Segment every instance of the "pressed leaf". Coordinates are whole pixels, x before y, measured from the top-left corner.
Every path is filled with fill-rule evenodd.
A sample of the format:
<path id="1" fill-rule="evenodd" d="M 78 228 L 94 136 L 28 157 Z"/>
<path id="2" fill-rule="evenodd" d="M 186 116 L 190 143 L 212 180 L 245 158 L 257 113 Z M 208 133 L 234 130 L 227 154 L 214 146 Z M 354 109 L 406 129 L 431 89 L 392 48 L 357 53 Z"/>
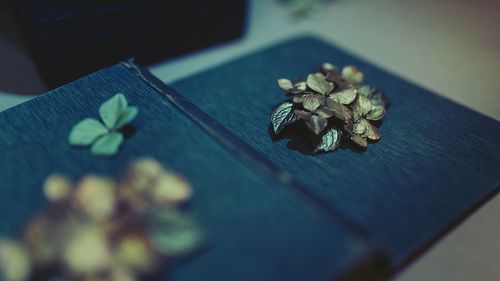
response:
<path id="1" fill-rule="evenodd" d="M 341 133 L 338 129 L 333 128 L 324 133 L 321 139 L 323 141 L 316 147 L 315 152 L 321 151 L 325 151 L 326 152 L 335 150 L 338 146 L 339 146 L 341 137 Z"/>
<path id="2" fill-rule="evenodd" d="M 291 81 L 287 79 L 280 79 L 277 81 L 280 88 L 286 91 L 289 91 L 293 89 L 294 87 Z"/>
<path id="3" fill-rule="evenodd" d="M 353 105 L 353 107 L 354 111 L 358 113 L 362 116 L 365 116 L 371 111 L 372 107 L 370 99 L 362 95 L 358 95 Z"/>
<path id="4" fill-rule="evenodd" d="M 362 72 L 357 69 L 359 68 L 349 65 L 351 66 L 346 66 L 342 69 L 341 74 L 344 79 L 348 82 L 354 84 L 359 84 L 363 82 L 364 76 Z"/>
<path id="5" fill-rule="evenodd" d="M 72 129 L 69 135 L 69 143 L 72 145 L 89 145 L 93 143 L 96 139 L 105 134 L 109 132 L 102 123 L 95 119 L 90 118 L 86 118 L 75 125 Z"/>
<path id="6" fill-rule="evenodd" d="M 370 86 L 366 85 L 363 85 L 358 87 L 358 92 L 359 94 L 364 96 L 370 98 L 372 97 L 376 90 L 376 89 Z"/>
<path id="7" fill-rule="evenodd" d="M 322 69 L 325 73 L 326 72 L 338 71 L 338 68 L 334 65 L 330 63 L 323 63 L 322 65 Z"/>
<path id="8" fill-rule="evenodd" d="M 274 109 L 271 115 L 271 122 L 273 129 L 274 133 L 277 134 L 285 127 L 290 124 L 293 123 L 298 120 L 298 116 L 295 115 L 292 110 L 293 106 L 293 103 L 288 102 L 284 102 Z"/>
<path id="9" fill-rule="evenodd" d="M 334 101 L 342 104 L 347 105 L 351 103 L 356 99 L 357 93 L 357 89 L 353 87 L 335 93 L 330 95 L 329 98 L 330 98 Z"/>
<path id="10" fill-rule="evenodd" d="M 302 96 L 297 96 L 293 98 L 293 102 L 296 103 L 303 103 L 304 101 L 304 97 Z"/>
<path id="11" fill-rule="evenodd" d="M 365 138 L 362 137 L 358 135 L 353 134 L 355 135 L 351 135 L 351 141 L 357 145 L 363 148 L 365 148 L 369 145 L 368 144 Z"/>
<path id="12" fill-rule="evenodd" d="M 346 106 L 340 103 L 336 102 L 329 98 L 327 100 L 327 106 L 334 112 L 334 116 L 338 119 L 339 119 L 345 122 L 353 118 L 351 109 L 350 109 Z"/>
<path id="13" fill-rule="evenodd" d="M 366 126 L 366 130 L 363 135 L 369 139 L 372 140 L 378 140 L 382 137 L 381 136 L 377 128 L 365 120 L 367 124 Z"/>
<path id="14" fill-rule="evenodd" d="M 300 119 L 305 120 L 309 120 L 312 115 L 312 113 L 304 110 L 295 109 L 294 111 L 293 111 L 295 115 L 297 115 Z"/>
<path id="15" fill-rule="evenodd" d="M 306 125 L 309 127 L 314 134 L 318 135 L 326 128 L 327 124 L 327 119 L 321 117 L 316 115 L 312 115 L 310 119 L 306 121 Z"/>
<path id="16" fill-rule="evenodd" d="M 307 95 L 304 97 L 303 106 L 306 110 L 308 110 L 312 112 L 316 110 L 321 104 L 320 100 L 317 95 L 311 94 L 309 95 Z"/>
<path id="17" fill-rule="evenodd" d="M 123 141 L 123 136 L 121 133 L 117 132 L 112 132 L 110 133 L 105 135 L 99 138 L 91 147 L 91 153 L 95 155 L 101 155 L 108 156 L 116 154 L 119 148 Z"/>
<path id="18" fill-rule="evenodd" d="M 382 106 L 376 106 L 372 105 L 372 110 L 367 114 L 366 119 L 376 121 L 382 119 L 385 113 L 385 108 Z"/>
<path id="19" fill-rule="evenodd" d="M 294 85 L 295 89 L 299 91 L 305 91 L 307 88 L 307 83 L 304 81 L 300 82 L 299 82 Z"/>
<path id="20" fill-rule="evenodd" d="M 129 123 L 137 116 L 138 112 L 138 111 L 137 107 L 131 106 L 123 110 L 117 122 L 113 128 L 113 129 L 117 130 L 121 128 Z"/>
<path id="21" fill-rule="evenodd" d="M 334 114 L 334 112 L 330 109 L 327 107 L 320 107 L 314 111 L 314 113 L 324 118 L 329 118 L 333 116 Z"/>
<path id="22" fill-rule="evenodd" d="M 124 95 L 120 93 L 118 93 L 110 99 L 105 102 L 100 106 L 99 111 L 100 116 L 104 123 L 108 129 L 114 129 L 121 116 L 122 112 L 127 108 L 128 104 L 126 99 Z"/>
<path id="23" fill-rule="evenodd" d="M 200 246 L 203 240 L 203 235 L 200 229 L 190 217 L 172 208 L 159 208 L 148 214 L 146 219 L 152 245 L 153 245 L 154 249 L 165 255 L 172 257 L 181 256 L 188 254 Z"/>
<path id="24" fill-rule="evenodd" d="M 363 135 L 364 133 L 367 129 L 367 123 L 365 119 L 360 119 L 359 121 L 353 124 L 353 133 L 360 135 Z"/>
<path id="25" fill-rule="evenodd" d="M 321 94 L 326 95 L 330 93 L 334 88 L 334 84 L 328 81 L 327 81 L 325 76 L 321 73 L 317 73 L 313 74 L 309 74 L 307 80 L 307 86 L 313 90 Z"/>

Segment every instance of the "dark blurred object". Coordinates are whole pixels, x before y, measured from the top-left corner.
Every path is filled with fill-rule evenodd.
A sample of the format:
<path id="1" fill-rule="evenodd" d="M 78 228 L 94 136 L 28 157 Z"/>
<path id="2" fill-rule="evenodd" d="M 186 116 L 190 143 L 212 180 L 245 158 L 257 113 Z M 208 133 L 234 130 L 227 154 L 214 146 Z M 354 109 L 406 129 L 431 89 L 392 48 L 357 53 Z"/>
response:
<path id="1" fill-rule="evenodd" d="M 16 0 L 22 30 L 38 68 L 45 81 L 52 87 L 60 85 L 129 57 L 135 57 L 139 63 L 150 64 L 168 58 L 236 38 L 242 35 L 245 21 L 246 0 L 231 0 L 209 1 L 198 0 L 182 1 L 152 0 L 96 1 L 38 0 Z"/>

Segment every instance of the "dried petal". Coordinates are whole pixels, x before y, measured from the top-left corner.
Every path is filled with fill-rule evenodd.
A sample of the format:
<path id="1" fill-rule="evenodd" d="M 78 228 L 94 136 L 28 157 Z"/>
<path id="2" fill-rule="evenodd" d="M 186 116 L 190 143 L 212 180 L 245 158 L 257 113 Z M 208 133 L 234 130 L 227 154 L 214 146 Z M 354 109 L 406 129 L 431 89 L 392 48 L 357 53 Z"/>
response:
<path id="1" fill-rule="evenodd" d="M 32 269 L 32 265 L 30 259 L 29 253 L 21 243 L 13 241 L 5 240 L 0 240 L 0 279 L 8 281 L 15 281 L 28 280 L 30 274 Z"/>
<path id="2" fill-rule="evenodd" d="M 367 123 L 366 130 L 364 134 L 368 139 L 373 140 L 379 140 L 381 137 L 381 135 L 376 127 L 371 124 L 367 121 L 366 121 Z"/>
<path id="3" fill-rule="evenodd" d="M 356 98 L 357 94 L 357 89 L 353 87 L 346 89 L 339 92 L 334 93 L 329 96 L 332 100 L 345 105 L 352 103 Z"/>
<path id="4" fill-rule="evenodd" d="M 304 97 L 302 96 L 297 96 L 293 98 L 293 102 L 296 103 L 303 103 L 304 101 Z"/>
<path id="5" fill-rule="evenodd" d="M 173 173 L 163 173 L 158 179 L 154 187 L 152 188 L 151 193 L 152 198 L 155 203 L 162 204 L 162 203 L 174 205 L 183 203 L 187 201 L 192 195 L 192 189 L 188 182 L 183 178 Z"/>
<path id="6" fill-rule="evenodd" d="M 375 121 L 378 120 L 382 119 L 385 113 L 385 108 L 382 106 L 376 106 L 372 105 L 372 110 L 367 114 L 366 119 Z"/>
<path id="7" fill-rule="evenodd" d="M 307 110 L 311 111 L 312 112 L 316 110 L 321 104 L 320 100 L 317 95 L 311 94 L 310 95 L 306 95 L 304 98 L 303 107 Z"/>
<path id="8" fill-rule="evenodd" d="M 353 110 L 357 113 L 362 116 L 365 116 L 371 111 L 372 107 L 371 102 L 367 97 L 360 95 L 358 95 L 353 105 Z"/>
<path id="9" fill-rule="evenodd" d="M 292 112 L 293 104 L 293 103 L 288 102 L 284 102 L 274 109 L 271 116 L 271 121 L 274 133 L 277 134 L 286 126 L 300 119 L 296 115 Z"/>
<path id="10" fill-rule="evenodd" d="M 322 136 L 321 140 L 322 142 L 316 147 L 315 152 L 321 151 L 325 151 L 326 152 L 335 150 L 338 146 L 339 146 L 341 137 L 341 133 L 338 129 L 333 128 L 329 130 Z"/>
<path id="11" fill-rule="evenodd" d="M 334 88 L 334 84 L 326 80 L 326 78 L 323 74 L 318 72 L 318 73 L 308 75 L 307 82 L 307 86 L 313 90 L 321 94 L 326 95 L 330 93 Z"/>
<path id="12" fill-rule="evenodd" d="M 338 71 L 338 68 L 334 65 L 330 63 L 323 63 L 322 65 L 322 69 L 325 73 L 326 72 Z"/>
<path id="13" fill-rule="evenodd" d="M 333 116 L 334 114 L 334 112 L 330 109 L 327 107 L 321 107 L 317 109 L 316 109 L 314 113 L 324 118 L 329 118 Z"/>
<path id="14" fill-rule="evenodd" d="M 300 119 L 305 120 L 309 120 L 312 115 L 312 113 L 304 110 L 295 109 L 294 111 L 293 111 L 295 115 L 297 115 Z"/>
<path id="15" fill-rule="evenodd" d="M 299 82 L 294 85 L 295 89 L 299 91 L 305 91 L 307 88 L 307 83 L 304 81 L 300 82 Z"/>
<path id="16" fill-rule="evenodd" d="M 367 128 L 367 122 L 363 122 L 367 120 L 363 119 L 360 119 L 360 121 L 353 124 L 353 133 L 360 135 L 363 135 Z"/>
<path id="17" fill-rule="evenodd" d="M 110 252 L 109 245 L 106 239 L 104 231 L 96 226 L 90 225 L 83 225 L 73 231 L 72 235 L 68 236 L 68 240 L 64 246 L 62 252 L 62 259 L 64 264 L 72 271 L 77 274 L 92 274 L 108 267 L 112 261 L 112 257 Z"/>
<path id="18" fill-rule="evenodd" d="M 359 68 L 349 65 L 351 66 L 346 66 L 343 68 L 341 73 L 343 78 L 348 82 L 351 83 L 355 84 L 359 84 L 363 82 L 364 76 L 362 72 L 357 69 Z"/>
<path id="19" fill-rule="evenodd" d="M 75 207 L 83 214 L 89 218 L 98 221 L 102 221 L 110 217 L 114 212 L 116 200 L 115 189 L 115 183 L 112 181 L 105 178 L 93 176 L 85 176 L 77 186 L 74 195 L 74 199 Z"/>
<path id="20" fill-rule="evenodd" d="M 287 79 L 281 79 L 277 80 L 277 81 L 280 88 L 286 91 L 289 91 L 293 89 L 294 87 L 291 81 Z"/>
<path id="21" fill-rule="evenodd" d="M 350 109 L 346 106 L 340 103 L 334 101 L 330 98 L 328 98 L 327 101 L 327 106 L 334 112 L 334 116 L 338 119 L 339 119 L 345 122 L 353 118 L 351 109 Z"/>
<path id="22" fill-rule="evenodd" d="M 352 135 L 350 139 L 351 139 L 352 142 L 359 146 L 363 148 L 366 148 L 368 145 L 367 140 L 362 137 L 358 135 Z"/>
<path id="23" fill-rule="evenodd" d="M 57 174 L 55 174 L 50 176 L 45 180 L 43 188 L 45 197 L 50 201 L 55 202 L 67 199 L 71 191 L 71 183 L 68 178 Z"/>
<path id="24" fill-rule="evenodd" d="M 314 134 L 318 135 L 326 128 L 327 124 L 327 119 L 321 117 L 316 115 L 312 115 L 310 119 L 306 121 L 306 125 L 311 129 Z"/>

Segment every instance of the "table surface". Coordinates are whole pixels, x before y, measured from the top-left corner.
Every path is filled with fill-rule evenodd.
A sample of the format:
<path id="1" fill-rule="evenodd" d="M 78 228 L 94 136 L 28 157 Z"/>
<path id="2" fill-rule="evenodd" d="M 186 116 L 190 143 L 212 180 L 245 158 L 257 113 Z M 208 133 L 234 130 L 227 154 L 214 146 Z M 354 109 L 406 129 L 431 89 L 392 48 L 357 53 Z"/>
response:
<path id="1" fill-rule="evenodd" d="M 150 70 L 164 82 L 170 83 L 285 39 L 302 34 L 313 34 L 347 50 L 406 79 L 495 119 L 500 121 L 500 84 L 497 76 L 500 72 L 500 34 L 497 30 L 500 26 L 500 1 L 490 0 L 467 1 L 463 0 L 417 1 L 379 0 L 338 0 L 325 6 L 318 12 L 305 19 L 295 19 L 278 1 L 264 0 L 252 0 L 249 5 L 249 16 L 246 35 L 242 39 L 150 66 Z M 394 278 L 398 281 L 447 280 L 453 281 L 470 280 L 481 281 L 500 280 L 500 195 L 497 195 L 444 237 Z M 17 42 L 20 38 L 7 26 L 0 23 L 0 111 L 30 99 L 30 93 L 40 93 L 46 90 L 31 61 Z M 4 16 L 0 10 L 0 20 Z"/>

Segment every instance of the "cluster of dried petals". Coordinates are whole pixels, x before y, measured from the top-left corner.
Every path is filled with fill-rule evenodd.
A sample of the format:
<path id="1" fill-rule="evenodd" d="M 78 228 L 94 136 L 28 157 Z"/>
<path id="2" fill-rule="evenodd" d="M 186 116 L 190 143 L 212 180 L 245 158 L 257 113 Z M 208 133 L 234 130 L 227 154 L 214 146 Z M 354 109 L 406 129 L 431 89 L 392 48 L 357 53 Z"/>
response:
<path id="1" fill-rule="evenodd" d="M 184 178 L 164 168 L 153 159 L 141 159 L 132 164 L 123 180 L 117 182 L 111 179 L 92 175 L 86 176 L 76 183 L 61 175 L 53 175 L 47 178 L 43 186 L 44 195 L 50 203 L 49 207 L 28 221 L 24 229 L 23 238 L 16 240 L 0 240 L 0 279 L 10 281 L 45 280 L 39 278 L 60 278 L 64 280 L 84 280 L 135 281 L 164 269 L 168 260 L 191 253 L 203 239 L 198 225 L 185 212 L 181 206 L 190 200 L 192 193 L 192 188 Z"/>
<path id="2" fill-rule="evenodd" d="M 300 121 L 304 122 L 311 132 L 316 151 L 332 151 L 341 145 L 342 141 L 346 139 L 365 149 L 368 144 L 367 140 L 378 141 L 381 137 L 375 124 L 383 118 L 388 103 L 386 98 L 377 90 L 367 85 L 363 85 L 364 75 L 356 66 L 346 66 L 340 70 L 335 66 L 329 63 L 324 63 L 320 71 L 308 75 L 306 81 L 293 81 L 286 79 L 279 79 L 277 85 L 293 98 L 282 103 L 273 110 L 271 117 L 271 122 L 274 133 L 279 134 L 285 127 Z"/>

